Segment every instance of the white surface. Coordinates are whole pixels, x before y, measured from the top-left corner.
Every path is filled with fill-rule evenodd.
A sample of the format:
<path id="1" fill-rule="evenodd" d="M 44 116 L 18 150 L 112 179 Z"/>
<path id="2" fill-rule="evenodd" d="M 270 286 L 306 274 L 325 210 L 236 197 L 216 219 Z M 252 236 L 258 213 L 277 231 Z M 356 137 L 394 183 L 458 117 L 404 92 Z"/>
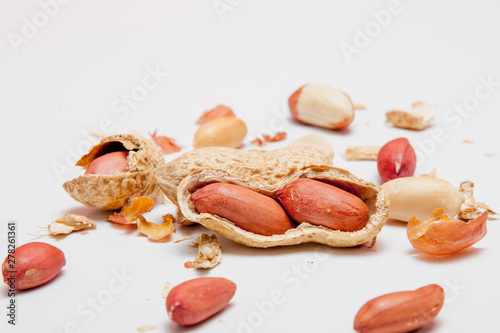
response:
<path id="1" fill-rule="evenodd" d="M 108 122 L 113 129 L 105 134 L 134 130 L 144 134 L 154 131 L 175 138 L 185 146 L 183 152 L 190 150 L 197 117 L 205 110 L 221 103 L 231 106 L 248 125 L 247 143 L 263 130 L 276 128 L 288 132 L 288 141 L 267 145 L 270 150 L 312 131 L 320 131 L 335 147 L 334 163 L 366 179 L 379 183 L 375 162 L 347 162 L 341 157 L 347 145 L 382 144 L 395 137 L 406 136 L 420 152 L 436 131 L 447 138 L 428 154 L 422 154 L 416 174 L 427 173 L 436 167 L 438 175 L 457 185 L 466 178 L 475 181 L 477 198 L 500 210 L 498 195 L 500 87 L 496 87 L 466 118 L 447 112 L 454 104 L 462 104 L 481 85 L 480 76 L 500 82 L 499 3 L 492 1 L 401 1 L 401 11 L 348 63 L 340 49 L 341 42 L 352 44 L 357 31 L 374 20 L 371 12 L 388 8 L 388 1 L 221 1 L 234 6 L 220 18 L 211 1 L 70 1 L 16 53 L 9 41 L 9 33 L 21 34 L 24 16 L 29 20 L 42 9 L 37 1 L 3 1 L 0 5 L 0 137 L 4 146 L 1 160 L 2 254 L 6 252 L 6 221 L 18 221 L 18 245 L 31 241 L 38 228 L 69 212 L 83 214 L 98 221 L 98 227 L 84 236 L 77 233 L 65 237 L 40 239 L 62 249 L 68 261 L 61 274 L 47 286 L 17 294 L 17 324 L 14 328 L 6 323 L 7 287 L 1 287 L 1 332 L 64 332 L 67 324 L 73 321 L 81 332 L 134 332 L 142 325 L 157 325 L 155 332 L 237 332 L 242 320 L 257 327 L 239 332 L 351 332 L 354 315 L 364 303 L 375 296 L 394 291 L 414 289 L 435 282 L 445 287 L 447 301 L 434 324 L 420 332 L 496 332 L 500 292 L 498 267 L 500 228 L 498 218 L 490 218 L 488 235 L 474 247 L 452 257 L 434 258 L 418 254 L 407 241 L 405 224 L 390 222 L 381 231 L 375 248 L 337 249 L 307 245 L 262 250 L 243 247 L 219 236 L 223 251 L 222 264 L 204 273 L 183 267 L 183 262 L 193 259 L 197 251 L 186 242 L 152 242 L 134 231 L 103 221 L 107 213 L 85 207 L 69 198 L 60 185 L 81 172 L 76 167 L 56 173 L 54 166 L 70 166 L 89 146 L 87 133 Z M 221 276 L 233 280 L 239 288 L 229 307 L 213 319 L 192 328 L 179 328 L 168 319 L 161 293 L 164 282 L 175 284 L 199 276 Z M 332 132 L 292 123 L 286 104 L 291 92 L 308 82 L 328 84 L 348 92 L 353 100 L 369 107 L 358 113 L 349 129 L 343 132 Z M 397 108 L 409 109 L 410 104 L 420 99 L 440 106 L 433 127 L 421 133 L 392 128 L 384 123 L 386 110 Z M 119 98 L 141 85 L 150 67 L 170 74 L 134 108 L 124 107 Z M 113 272 L 123 272 L 133 278 L 111 295 L 109 284 L 116 283 Z M 91 319 L 89 300 L 99 296 L 108 302 Z M 199 227 L 178 227 L 177 236 L 187 234 L 196 237 L 207 230 Z M 275 293 L 281 301 L 271 310 L 259 310 Z"/>

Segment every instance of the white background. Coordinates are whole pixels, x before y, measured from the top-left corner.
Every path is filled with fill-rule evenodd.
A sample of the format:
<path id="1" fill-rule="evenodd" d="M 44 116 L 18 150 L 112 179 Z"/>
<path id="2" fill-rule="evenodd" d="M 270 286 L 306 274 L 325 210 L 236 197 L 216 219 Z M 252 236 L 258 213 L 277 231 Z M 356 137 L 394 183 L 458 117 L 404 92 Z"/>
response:
<path id="1" fill-rule="evenodd" d="M 498 328 L 500 229 L 498 218 L 490 218 L 488 235 L 474 247 L 451 257 L 437 258 L 417 253 L 407 240 L 405 224 L 389 221 L 380 234 L 375 248 L 334 249 L 324 246 L 307 245 L 267 249 L 252 249 L 219 237 L 223 252 L 223 263 L 207 272 L 183 268 L 183 263 L 194 258 L 197 251 L 184 242 L 153 242 L 135 232 L 103 220 L 110 213 L 84 207 L 66 194 L 61 183 L 83 172 L 71 164 L 90 147 L 88 132 L 99 128 L 109 134 L 135 130 L 145 135 L 155 130 L 184 144 L 183 152 L 190 151 L 197 117 L 204 111 L 222 103 L 231 106 L 249 128 L 245 149 L 253 147 L 248 142 L 269 128 L 287 131 L 287 141 L 267 145 L 266 150 L 275 148 L 312 131 L 320 131 L 335 148 L 334 164 L 370 181 L 380 183 L 374 162 L 347 162 L 342 157 L 345 148 L 352 145 L 382 144 L 396 137 L 407 136 L 421 156 L 416 175 L 437 169 L 437 175 L 457 185 L 468 178 L 476 183 L 476 198 L 500 210 L 498 195 L 500 82 L 499 3 L 495 1 L 402 1 L 387 25 L 381 28 L 371 13 L 387 10 L 389 1 L 219 1 L 232 9 L 219 14 L 212 1 L 71 1 L 61 5 L 46 22 L 40 2 L 4 0 L 0 4 L 0 136 L 3 148 L 0 166 L 1 184 L 1 252 L 6 254 L 6 221 L 17 221 L 18 245 L 34 240 L 38 228 L 67 213 L 83 214 L 98 221 L 97 229 L 83 236 L 77 233 L 65 237 L 40 239 L 63 249 L 68 263 L 57 278 L 45 286 L 17 294 L 17 326 L 6 325 L 7 286 L 0 287 L 2 332 L 62 332 L 74 323 L 80 332 L 134 332 L 143 325 L 158 326 L 153 332 L 351 332 L 355 312 L 370 298 L 389 292 L 415 289 L 433 282 L 445 287 L 447 302 L 435 322 L 419 332 L 495 332 Z M 239 288 L 227 309 L 206 323 L 190 328 L 179 328 L 168 319 L 161 293 L 164 282 L 175 284 L 199 276 L 221 276 L 233 280 Z M 333 132 L 293 123 L 286 105 L 289 95 L 304 83 L 324 83 L 346 91 L 355 102 L 367 105 L 367 110 L 357 111 L 354 121 L 347 131 Z M 438 104 L 439 110 L 432 127 L 422 132 L 403 131 L 385 124 L 385 112 L 394 108 L 406 109 L 417 100 Z M 169 74 L 134 107 L 124 108 L 120 97 L 139 88 L 149 69 Z M 105 294 L 116 272 L 123 272 L 133 278 L 90 318 L 88 300 Z M 341 51 L 341 45 L 355 45 L 355 37 L 367 28 L 373 29 L 369 40 L 348 60 Z M 10 40 L 21 37 L 27 21 L 33 22 L 35 16 L 40 27 L 16 47 Z M 487 98 L 477 99 L 474 94 L 482 86 L 481 78 L 496 82 Z M 200 226 L 177 228 L 177 235 L 189 234 L 196 238 L 207 230 Z M 475 109 L 460 115 L 451 108 L 475 100 L 479 102 Z M 282 303 L 269 306 L 272 292 L 281 294 Z M 436 132 L 445 139 L 431 141 Z M 167 161 L 177 155 L 165 155 Z"/>

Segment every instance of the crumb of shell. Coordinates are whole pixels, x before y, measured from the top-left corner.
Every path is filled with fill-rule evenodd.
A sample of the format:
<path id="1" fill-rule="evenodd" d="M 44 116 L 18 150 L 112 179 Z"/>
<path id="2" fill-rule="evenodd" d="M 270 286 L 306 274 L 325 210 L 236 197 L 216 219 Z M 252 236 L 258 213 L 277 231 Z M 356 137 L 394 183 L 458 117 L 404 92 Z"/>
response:
<path id="1" fill-rule="evenodd" d="M 357 103 L 353 104 L 355 110 L 366 110 L 366 106 L 360 103 Z"/>
<path id="2" fill-rule="evenodd" d="M 255 139 L 250 141 L 250 143 L 259 147 L 261 147 L 265 146 L 265 142 L 261 139 L 258 137 L 256 138 Z"/>
<path id="3" fill-rule="evenodd" d="M 163 287 L 161 295 L 163 296 L 161 297 L 166 299 L 170 291 L 173 287 L 169 282 L 166 282 Z"/>
<path id="4" fill-rule="evenodd" d="M 137 330 L 139 332 L 144 332 L 156 329 L 157 327 L 158 326 L 150 325 L 146 325 L 144 326 L 138 327 Z"/>
<path id="5" fill-rule="evenodd" d="M 386 113 L 387 118 L 386 123 L 392 123 L 396 127 L 405 129 L 416 130 L 423 130 L 429 127 L 436 111 L 436 107 L 431 104 L 419 101 L 412 104 L 412 108 L 410 112 L 398 110 L 392 110 Z"/>
<path id="6" fill-rule="evenodd" d="M 263 137 L 266 142 L 276 142 L 281 141 L 286 139 L 287 135 L 287 133 L 285 132 L 278 132 L 272 135 L 270 135 L 264 134 Z"/>
<path id="7" fill-rule="evenodd" d="M 473 141 L 468 139 L 464 139 L 463 142 L 464 143 L 474 144 L 474 142 Z"/>
<path id="8" fill-rule="evenodd" d="M 348 147 L 345 152 L 344 156 L 346 160 L 357 161 L 365 160 L 376 161 L 377 159 L 378 153 L 382 147 L 378 146 L 357 146 L 355 147 Z"/>
<path id="9" fill-rule="evenodd" d="M 251 141 L 249 142 L 259 147 L 262 147 L 266 145 L 266 143 L 271 142 L 276 142 L 285 140 L 287 136 L 287 132 L 278 132 L 272 135 L 262 134 L 262 138 L 258 137 Z"/>
<path id="10" fill-rule="evenodd" d="M 81 235 L 83 236 L 88 234 L 88 231 L 84 231 L 86 232 L 82 232 Z"/>
<path id="11" fill-rule="evenodd" d="M 498 154 L 496 153 L 487 152 L 486 151 L 485 156 L 490 157 L 498 156 Z"/>
<path id="12" fill-rule="evenodd" d="M 172 241 L 175 243 L 176 243 L 187 240 L 194 238 L 191 236 L 184 235 L 179 238 L 176 238 Z"/>
<path id="13" fill-rule="evenodd" d="M 204 268 L 202 269 L 212 268 L 219 264 L 221 260 L 222 254 L 219 243 L 215 234 L 211 236 L 206 234 L 202 234 L 199 243 L 198 250 L 198 254 L 193 263 L 195 268 Z"/>

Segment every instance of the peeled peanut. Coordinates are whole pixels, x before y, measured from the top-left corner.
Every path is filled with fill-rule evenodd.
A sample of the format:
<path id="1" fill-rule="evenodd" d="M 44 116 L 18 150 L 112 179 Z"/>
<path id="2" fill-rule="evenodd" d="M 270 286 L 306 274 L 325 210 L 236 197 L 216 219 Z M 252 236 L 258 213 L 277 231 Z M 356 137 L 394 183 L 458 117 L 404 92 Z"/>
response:
<path id="1" fill-rule="evenodd" d="M 43 284 L 54 278 L 60 271 L 66 262 L 63 252 L 59 249 L 49 244 L 40 242 L 31 242 L 18 247 L 13 254 L 7 256 L 2 265 L 2 273 L 4 282 L 10 286 L 15 285 L 15 289 L 29 289 Z"/>
<path id="2" fill-rule="evenodd" d="M 307 84 L 300 88 L 291 95 L 289 99 L 289 106 L 292 116 L 297 120 L 306 124 L 332 129 L 342 129 L 348 126 L 352 121 L 354 117 L 354 107 L 349 97 L 344 93 L 336 89 L 326 85 L 318 84 Z"/>
<path id="3" fill-rule="evenodd" d="M 226 117 L 222 117 L 211 120 L 205 123 L 199 127 L 195 134 L 193 144 L 194 148 L 213 147 L 221 147 L 236 148 L 240 147 L 247 133 L 247 128 L 244 122 L 240 119 L 233 116 L 228 116 Z"/>
<path id="4" fill-rule="evenodd" d="M 234 295 L 236 290 L 236 285 L 231 281 L 224 278 L 204 277 L 193 279 L 182 283 L 173 288 L 169 293 L 166 300 L 166 306 L 167 312 L 172 321 L 180 325 L 193 325 L 203 321 L 220 311 L 227 305 Z"/>
<path id="5" fill-rule="evenodd" d="M 409 221 L 407 225 L 407 236 L 414 248 L 431 255 L 448 255 L 460 251 L 473 245 L 483 238 L 487 232 L 487 225 L 488 211 L 484 211 L 480 216 L 470 221 L 466 222 L 459 220 L 452 220 L 446 215 L 442 209 L 436 209 L 426 220 L 420 221 L 414 215 Z"/>
<path id="6" fill-rule="evenodd" d="M 424 326 L 433 321 L 440 311 L 444 303 L 444 290 L 438 285 L 432 284 L 416 290 L 391 293 L 373 299 L 364 304 L 358 312 L 354 321 L 354 329 L 361 333 L 400 333 L 413 331 Z"/>
<path id="7" fill-rule="evenodd" d="M 283 208 L 273 199 L 267 196 L 237 185 L 221 183 L 213 183 L 202 188 L 193 193 L 191 198 L 197 210 L 201 213 L 208 213 L 218 215 L 229 220 L 242 229 L 258 234 L 268 236 L 276 234 L 283 234 L 288 230 L 295 227 L 294 223 L 290 220 Z"/>
<path id="8" fill-rule="evenodd" d="M 369 219 L 369 210 L 364 202 L 356 196 L 331 185 L 318 181 L 310 179 L 298 179 L 286 185 L 278 192 L 276 196 L 292 219 L 299 223 L 306 222 L 310 224 L 324 226 L 334 230 L 349 231 L 356 231 L 362 229 L 367 223 Z"/>
<path id="9" fill-rule="evenodd" d="M 383 181 L 386 182 L 393 179 L 404 177 L 409 177 L 413 176 L 416 166 L 416 155 L 414 149 L 406 138 L 398 138 L 386 143 L 380 150 L 377 155 L 377 165 L 379 174 Z"/>
<path id="10" fill-rule="evenodd" d="M 413 215 L 422 220 L 427 218 L 435 209 L 442 208 L 447 215 L 453 217 L 459 212 L 461 204 L 465 201 L 466 196 L 447 181 L 441 179 L 430 177 L 405 177 L 392 180 L 385 183 L 381 186 L 384 192 L 388 195 L 391 205 L 390 204 L 389 218 L 395 219 L 408 222 Z"/>
<path id="11" fill-rule="evenodd" d="M 84 174 L 113 174 L 117 172 L 128 172 L 127 161 L 129 151 L 117 151 L 100 156 L 92 161 L 86 170 Z"/>

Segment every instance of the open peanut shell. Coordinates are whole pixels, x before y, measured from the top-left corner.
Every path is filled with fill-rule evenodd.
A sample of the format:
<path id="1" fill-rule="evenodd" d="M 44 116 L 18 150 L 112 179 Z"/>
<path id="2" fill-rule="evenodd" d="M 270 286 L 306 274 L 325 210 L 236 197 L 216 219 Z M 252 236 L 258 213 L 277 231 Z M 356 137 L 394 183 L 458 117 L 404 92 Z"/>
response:
<path id="1" fill-rule="evenodd" d="M 119 151 L 128 151 L 127 164 L 127 172 L 111 174 L 86 174 L 64 183 L 63 187 L 72 198 L 87 206 L 103 209 L 118 209 L 127 204 L 132 197 L 145 196 L 153 197 L 161 193 L 154 176 L 155 168 L 165 164 L 163 155 L 156 145 L 150 141 L 137 135 L 127 134 L 121 134 L 105 137 L 75 164 L 87 169 L 93 160 L 108 153 Z"/>
<path id="2" fill-rule="evenodd" d="M 199 223 L 224 237 L 248 246 L 263 248 L 313 242 L 336 247 L 349 247 L 359 245 L 374 239 L 380 231 L 388 216 L 389 208 L 389 201 L 379 186 L 361 179 L 342 169 L 333 167 L 329 157 L 314 148 L 301 146 L 293 146 L 270 151 L 244 151 L 227 148 L 208 148 L 196 150 L 185 154 L 158 169 L 157 176 L 158 183 L 168 198 L 178 206 L 183 216 L 180 222 L 187 224 L 194 222 Z M 276 193 L 287 184 L 299 178 L 309 178 L 325 182 L 358 196 L 369 207 L 370 217 L 365 227 L 355 232 L 346 232 L 303 223 L 283 234 L 264 236 L 241 229 L 232 222 L 215 214 L 199 213 L 191 200 L 191 196 L 197 189 L 214 182 L 230 183 L 245 187 L 276 199 Z"/>

